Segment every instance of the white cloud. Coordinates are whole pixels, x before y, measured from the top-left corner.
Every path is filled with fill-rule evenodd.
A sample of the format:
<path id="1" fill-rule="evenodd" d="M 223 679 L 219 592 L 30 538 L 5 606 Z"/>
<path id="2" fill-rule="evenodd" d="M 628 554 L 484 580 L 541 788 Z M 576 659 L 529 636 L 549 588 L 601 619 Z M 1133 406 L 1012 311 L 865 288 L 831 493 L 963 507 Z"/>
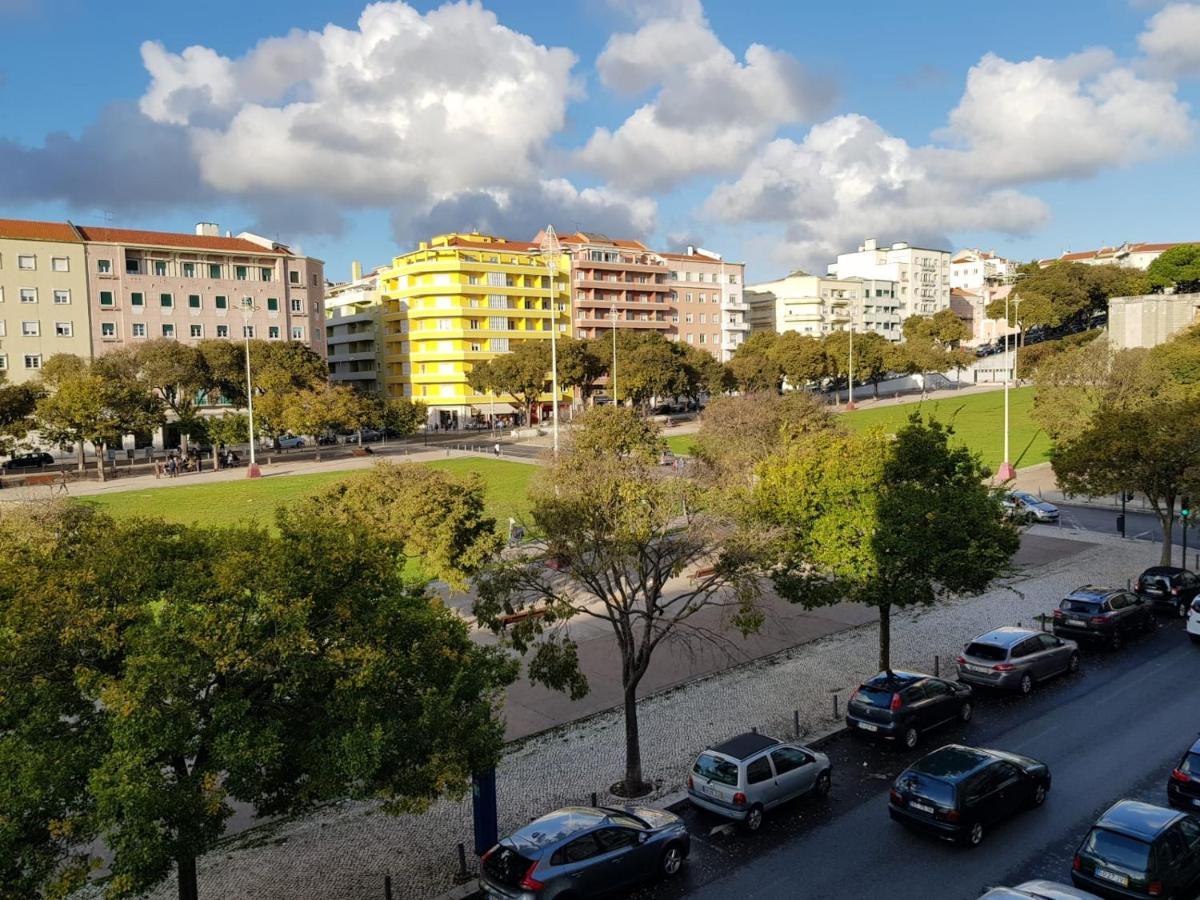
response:
<path id="1" fill-rule="evenodd" d="M 1148 20 L 1146 30 L 1138 36 L 1139 46 L 1153 68 L 1167 73 L 1181 75 L 1200 73 L 1200 5 L 1191 3 L 1172 3 L 1159 11 Z"/>
<path id="2" fill-rule="evenodd" d="M 618 184 L 637 190 L 670 187 L 696 175 L 733 172 L 750 153 L 782 125 L 810 120 L 825 111 L 835 93 L 829 81 L 815 76 L 793 57 L 759 44 L 749 45 L 742 62 L 718 39 L 704 17 L 699 2 L 632 3 L 645 22 L 637 31 L 612 36 L 596 63 L 601 82 L 620 94 L 635 95 L 657 87 L 658 94 L 614 130 L 599 127 L 577 157 L 582 164 Z"/>

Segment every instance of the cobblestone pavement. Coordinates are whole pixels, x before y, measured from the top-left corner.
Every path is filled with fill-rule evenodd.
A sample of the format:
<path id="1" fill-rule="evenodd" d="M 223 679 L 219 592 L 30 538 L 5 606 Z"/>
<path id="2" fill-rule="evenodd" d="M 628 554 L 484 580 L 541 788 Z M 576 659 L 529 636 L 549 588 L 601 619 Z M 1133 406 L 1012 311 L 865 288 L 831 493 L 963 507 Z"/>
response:
<path id="1" fill-rule="evenodd" d="M 396 897 L 429 898 L 453 886 L 457 867 L 456 843 L 466 842 L 469 863 L 473 863 L 470 800 L 441 802 L 423 816 L 389 817 L 370 803 L 342 803 L 304 818 L 261 827 L 245 833 L 199 862 L 201 897 L 255 900 L 318 898 L 333 900 L 383 897 L 383 875 L 392 874 Z M 831 636 L 645 699 L 640 707 L 646 776 L 655 781 L 659 798 L 679 788 L 693 754 L 699 747 L 754 726 L 767 733 L 791 734 L 793 710 L 799 710 L 803 733 L 812 735 L 834 726 L 833 703 L 837 696 L 839 709 L 859 680 L 876 672 L 876 626 L 869 625 Z M 1099 542 L 1080 553 L 1025 573 L 979 597 L 893 617 L 893 666 L 929 671 L 938 655 L 944 669 L 966 640 L 994 626 L 1024 622 L 1053 607 L 1063 593 L 1087 582 L 1121 584 L 1158 558 L 1155 546 L 1088 535 L 1088 541 Z M 592 790 L 604 797 L 606 786 L 619 779 L 623 764 L 623 729 L 620 715 L 605 713 L 511 745 L 500 765 L 497 779 L 502 833 L 555 806 L 587 802 Z M 174 881 L 163 884 L 152 896 L 163 899 L 175 896 Z"/>

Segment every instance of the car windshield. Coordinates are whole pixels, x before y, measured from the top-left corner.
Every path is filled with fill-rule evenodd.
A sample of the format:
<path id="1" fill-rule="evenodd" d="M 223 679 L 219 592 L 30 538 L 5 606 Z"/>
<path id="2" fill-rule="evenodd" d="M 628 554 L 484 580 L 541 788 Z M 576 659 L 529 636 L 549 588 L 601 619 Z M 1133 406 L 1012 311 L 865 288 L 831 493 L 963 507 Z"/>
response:
<path id="1" fill-rule="evenodd" d="M 854 693 L 852 699 L 877 708 L 886 709 L 890 707 L 894 691 L 863 685 Z"/>
<path id="2" fill-rule="evenodd" d="M 731 786 L 736 786 L 738 782 L 738 768 L 733 762 L 708 754 L 701 754 L 694 763 L 693 772 L 715 782 Z"/>
<path id="3" fill-rule="evenodd" d="M 1007 652 L 1006 648 L 987 643 L 977 642 L 972 642 L 966 647 L 965 655 L 989 661 L 1001 661 L 1005 659 Z"/>
<path id="4" fill-rule="evenodd" d="M 955 789 L 951 783 L 913 771 L 909 771 L 902 774 L 897 781 L 897 786 L 905 793 L 926 799 L 942 807 L 953 808 L 955 804 Z"/>
<path id="5" fill-rule="evenodd" d="M 1093 828 L 1084 843 L 1083 850 L 1090 855 L 1102 862 L 1136 872 L 1145 872 L 1148 866 L 1150 845 L 1137 839 L 1101 828 Z"/>
<path id="6" fill-rule="evenodd" d="M 1036 497 L 1026 493 L 1017 492 L 1012 495 L 1018 501 L 1028 504 L 1036 504 L 1040 502 Z"/>
<path id="7" fill-rule="evenodd" d="M 1147 590 L 1152 589 L 1162 591 L 1169 590 L 1171 586 L 1171 581 L 1168 576 L 1160 575 L 1144 575 L 1140 580 L 1142 589 Z"/>
<path id="8" fill-rule="evenodd" d="M 1186 774 L 1196 776 L 1200 776 L 1200 753 L 1193 752 L 1189 752 L 1179 766 L 1180 770 Z"/>
<path id="9" fill-rule="evenodd" d="M 1100 613 L 1100 604 L 1095 601 L 1067 598 L 1061 601 L 1060 608 L 1064 611 L 1089 615 L 1094 615 Z"/>

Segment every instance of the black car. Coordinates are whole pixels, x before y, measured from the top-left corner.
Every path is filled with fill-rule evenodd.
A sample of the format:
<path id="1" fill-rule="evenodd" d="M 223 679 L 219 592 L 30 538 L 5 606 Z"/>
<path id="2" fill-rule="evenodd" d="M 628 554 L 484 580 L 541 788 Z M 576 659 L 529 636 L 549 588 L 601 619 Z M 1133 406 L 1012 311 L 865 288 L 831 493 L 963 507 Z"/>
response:
<path id="1" fill-rule="evenodd" d="M 1175 769 L 1171 772 L 1167 785 L 1168 802 L 1173 807 L 1191 810 L 1200 809 L 1200 740 L 1197 740 L 1183 756 Z"/>
<path id="2" fill-rule="evenodd" d="M 1123 589 L 1113 589 L 1085 586 L 1074 591 L 1061 601 L 1059 608 L 1053 612 L 1053 634 L 1083 642 L 1107 645 L 1114 650 L 1119 650 L 1127 636 L 1134 633 L 1152 631 L 1156 625 L 1151 605 L 1140 597 Z"/>
<path id="3" fill-rule="evenodd" d="M 9 460 L 5 465 L 6 470 L 11 471 L 22 469 L 39 468 L 55 464 L 55 458 L 48 453 L 41 452 L 20 456 L 16 456 Z"/>
<path id="4" fill-rule="evenodd" d="M 1151 603 L 1153 610 L 1157 612 L 1166 612 L 1183 618 L 1187 616 L 1190 605 L 1200 593 L 1200 577 L 1189 571 L 1175 566 L 1156 566 L 1147 569 L 1138 578 L 1135 589 L 1138 595 Z"/>
<path id="5" fill-rule="evenodd" d="M 909 750 L 916 747 L 922 733 L 946 723 L 969 721 L 973 712 L 972 690 L 969 686 L 923 674 L 903 672 L 883 672 L 864 683 L 851 695 L 847 708 L 846 724 L 851 731 L 863 735 L 898 741 Z"/>
<path id="6" fill-rule="evenodd" d="M 1115 898 L 1160 897 L 1186 898 L 1196 897 L 1192 891 L 1200 881 L 1200 821 L 1188 814 L 1136 801 L 1121 800 L 1108 809 L 1089 831 L 1074 856 L 1072 878 L 1075 885 L 1104 897 Z"/>
<path id="7" fill-rule="evenodd" d="M 1030 758 L 1008 752 L 957 745 L 948 745 L 930 753 L 901 773 L 894 783 L 889 800 L 889 816 L 908 827 L 971 846 L 976 846 L 983 840 L 986 828 L 1022 810 L 1042 805 L 1050 788 L 1051 776 L 1046 764 Z"/>

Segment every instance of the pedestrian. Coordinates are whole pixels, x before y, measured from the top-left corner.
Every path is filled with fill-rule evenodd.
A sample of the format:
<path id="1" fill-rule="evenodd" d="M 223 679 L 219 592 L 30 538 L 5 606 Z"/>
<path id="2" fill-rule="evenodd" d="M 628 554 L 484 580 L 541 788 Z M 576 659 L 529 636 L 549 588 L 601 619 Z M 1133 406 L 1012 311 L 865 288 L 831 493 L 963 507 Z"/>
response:
<path id="1" fill-rule="evenodd" d="M 494 452 L 496 457 L 500 457 L 501 453 L 501 444 L 497 441 L 494 445 Z"/>
<path id="2" fill-rule="evenodd" d="M 161 461 L 157 460 L 153 460 L 154 473 L 156 480 L 161 479 L 162 475 L 162 465 Z"/>
<path id="3" fill-rule="evenodd" d="M 175 478 L 177 474 L 177 462 L 175 457 L 173 454 L 169 456 L 167 463 L 167 473 L 170 478 Z"/>

